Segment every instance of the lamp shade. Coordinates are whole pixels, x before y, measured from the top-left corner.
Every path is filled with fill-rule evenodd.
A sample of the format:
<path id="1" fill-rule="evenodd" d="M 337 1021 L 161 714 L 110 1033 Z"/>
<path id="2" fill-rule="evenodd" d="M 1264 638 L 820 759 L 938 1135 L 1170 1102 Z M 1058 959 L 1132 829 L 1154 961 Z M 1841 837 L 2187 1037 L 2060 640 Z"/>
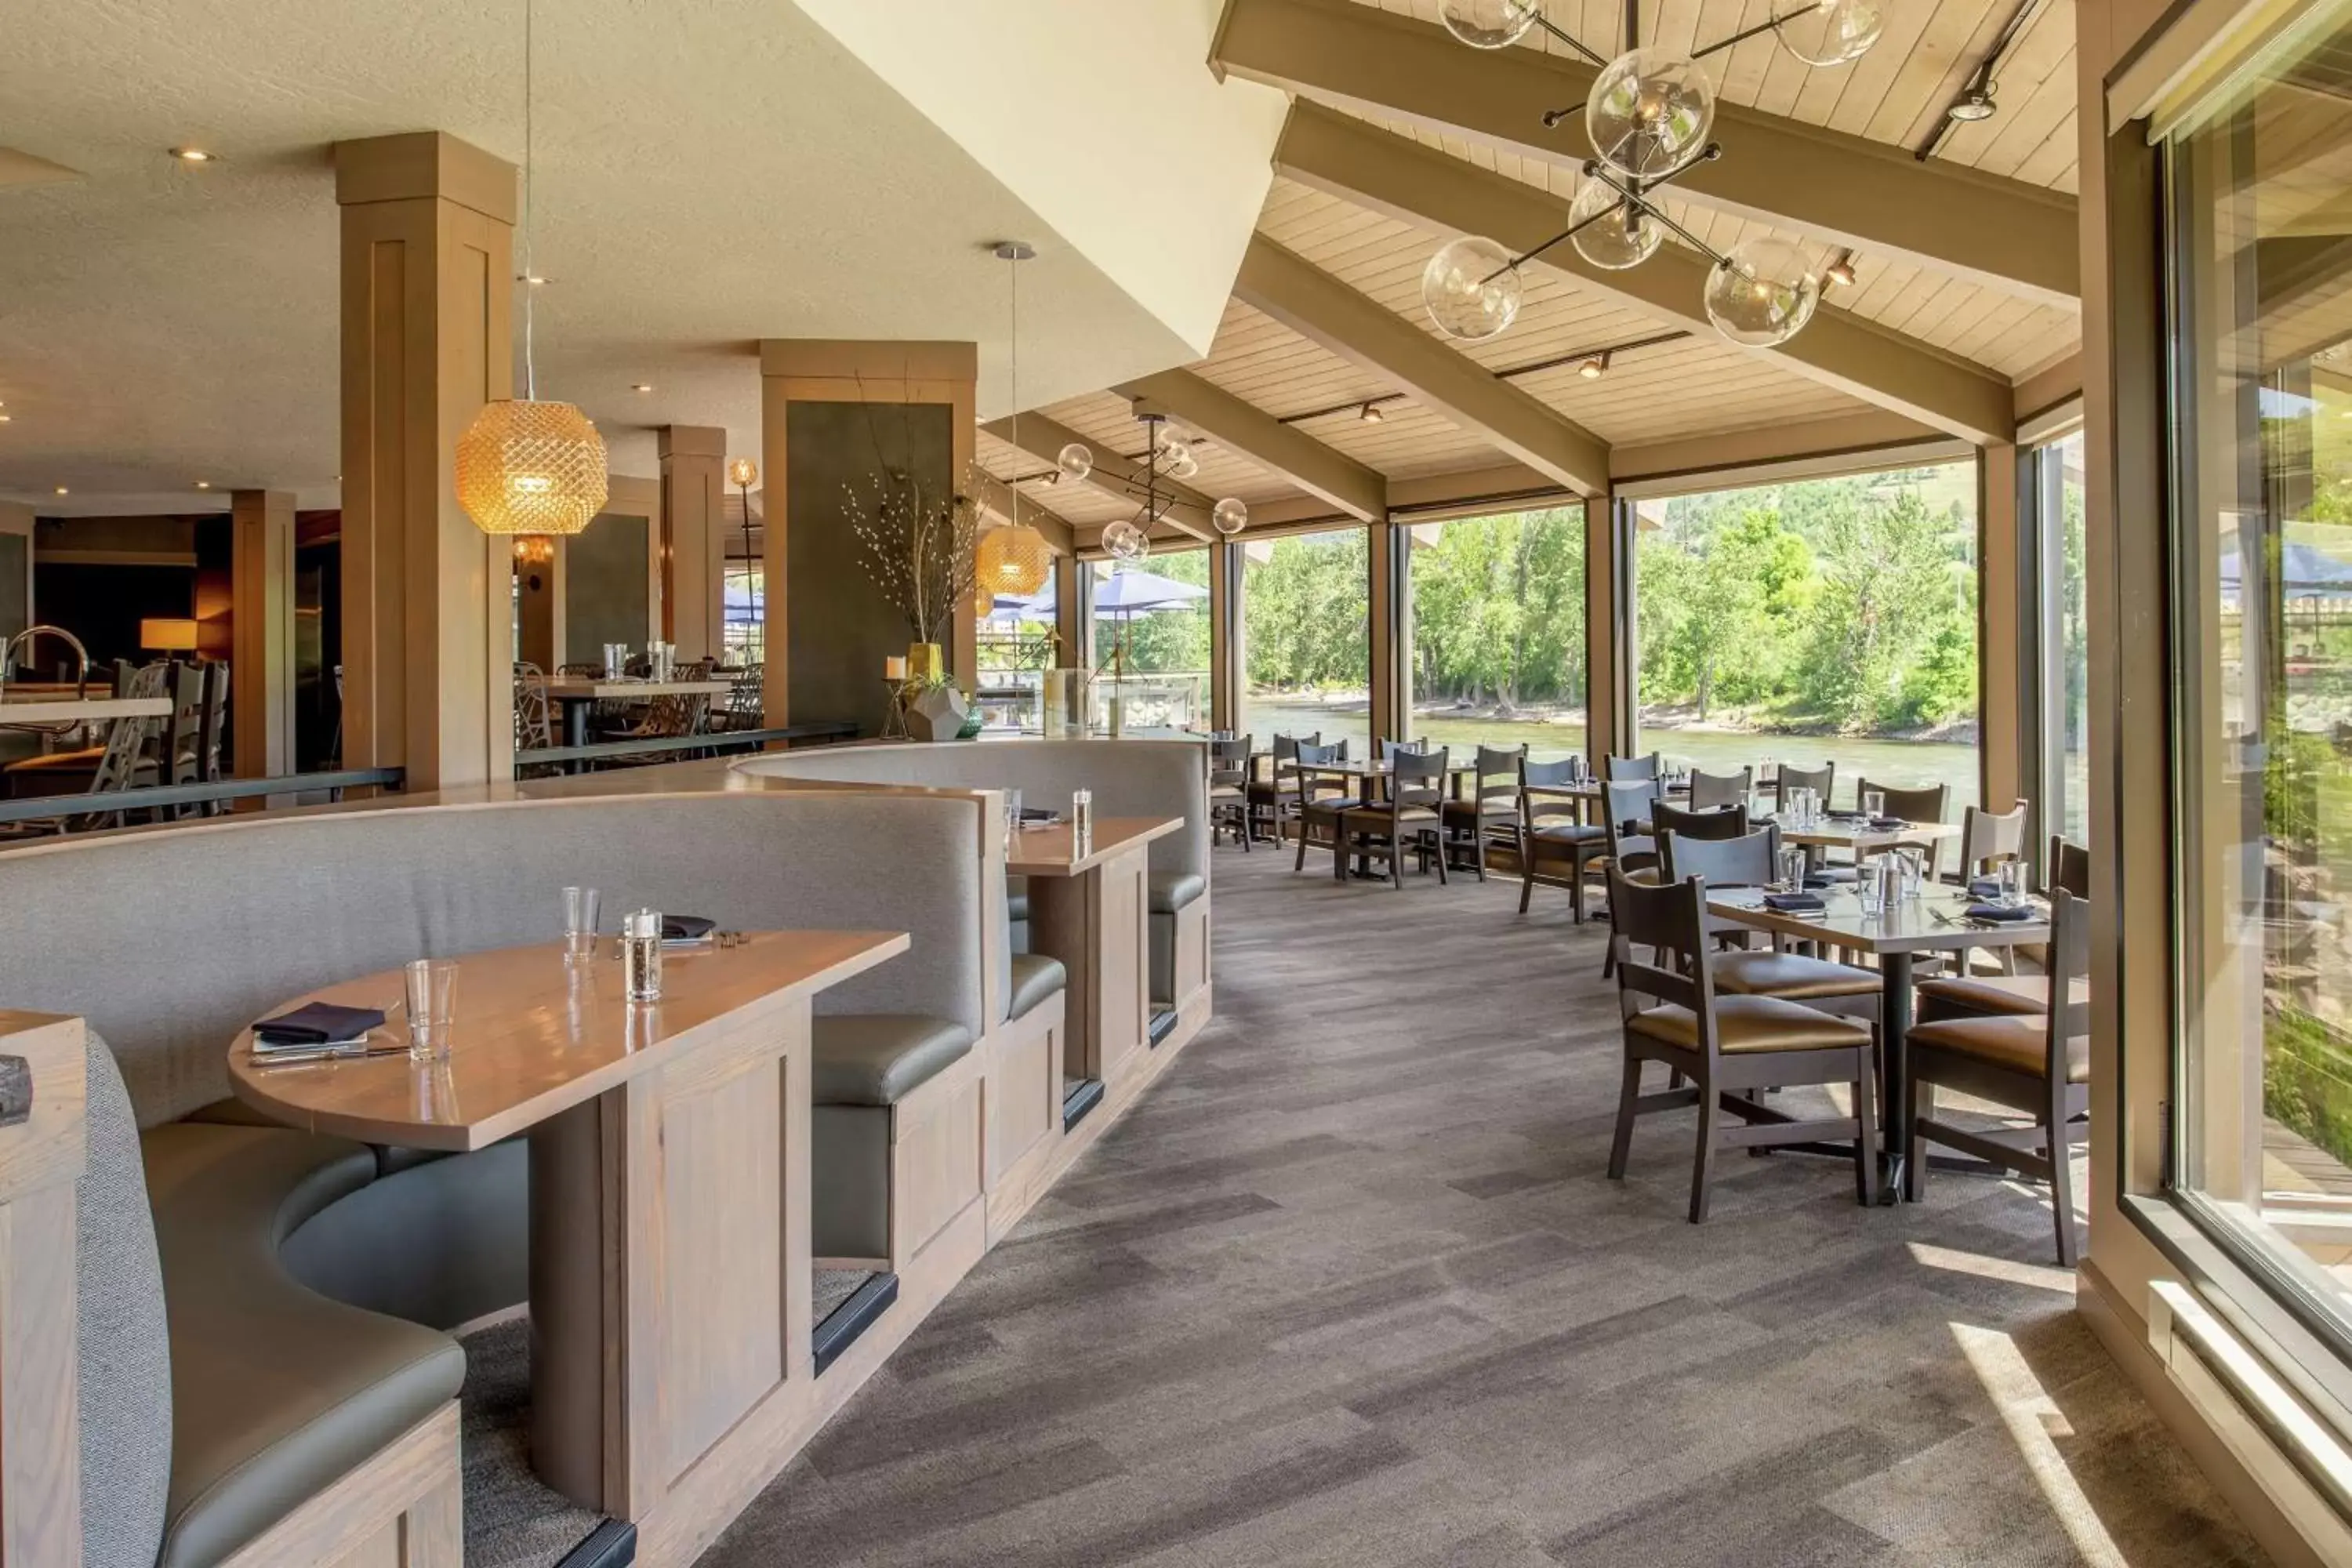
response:
<path id="1" fill-rule="evenodd" d="M 1044 536 L 1035 529 L 1025 524 L 1002 526 L 983 533 L 977 542 L 976 584 L 982 591 L 993 595 L 1028 595 L 1040 590 L 1051 575 L 1051 555 Z"/>
<path id="2" fill-rule="evenodd" d="M 604 505 L 608 492 L 606 450 L 599 432 L 573 405 L 522 399 L 504 399 L 487 402 L 458 441 L 456 457 L 457 500 L 480 529 L 494 535 L 573 535 L 584 531 Z"/>
<path id="3" fill-rule="evenodd" d="M 198 624 L 194 618 L 145 618 L 141 621 L 141 643 L 143 649 L 168 652 L 193 652 L 198 647 Z"/>

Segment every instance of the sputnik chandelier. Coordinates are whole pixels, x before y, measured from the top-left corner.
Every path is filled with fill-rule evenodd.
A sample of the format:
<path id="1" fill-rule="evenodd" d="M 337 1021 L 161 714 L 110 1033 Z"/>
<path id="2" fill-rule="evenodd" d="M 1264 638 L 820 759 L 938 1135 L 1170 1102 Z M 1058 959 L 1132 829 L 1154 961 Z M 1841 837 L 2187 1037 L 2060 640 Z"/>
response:
<path id="1" fill-rule="evenodd" d="M 1440 0 L 1440 20 L 1455 37 L 1473 47 L 1500 50 L 1538 27 L 1601 69 L 1585 103 L 1548 110 L 1541 118 L 1549 130 L 1581 112 L 1592 151 L 1563 231 L 1517 255 L 1485 236 L 1464 236 L 1439 248 L 1424 269 L 1421 293 L 1433 321 L 1449 336 L 1472 342 L 1494 338 L 1508 328 L 1521 307 L 1524 264 L 1565 241 L 1596 268 L 1624 270 L 1649 258 L 1669 231 L 1713 260 L 1702 297 L 1706 316 L 1725 337 L 1746 347 L 1769 347 L 1787 342 L 1807 324 L 1819 302 L 1822 278 L 1801 246 L 1765 235 L 1718 252 L 1658 208 L 1653 195 L 1697 164 L 1723 155 L 1709 135 L 1717 110 L 1717 91 L 1699 61 L 1768 31 L 1793 56 L 1811 66 L 1837 66 L 1855 60 L 1875 43 L 1883 28 L 1882 0 L 1796 0 L 1795 6 L 1687 55 L 1641 41 L 1640 0 L 1623 0 L 1622 52 L 1608 59 L 1544 16 L 1540 0 Z"/>
<path id="2" fill-rule="evenodd" d="M 1137 460 L 1142 489 L 1142 503 L 1133 518 L 1107 523 L 1101 534 L 1101 547 L 1112 559 L 1131 563 L 1143 561 L 1151 553 L 1150 530 L 1180 501 L 1172 495 L 1162 496 L 1156 488 L 1161 479 L 1181 482 L 1198 472 L 1200 464 L 1192 441 L 1157 412 L 1139 412 L 1137 416 L 1150 434 L 1146 451 Z M 1093 451 L 1081 441 L 1066 444 L 1056 455 L 1057 476 L 1082 482 L 1093 473 Z M 1237 498 L 1226 497 L 1213 503 L 1208 520 L 1220 535 L 1232 537 L 1247 525 L 1247 506 Z"/>

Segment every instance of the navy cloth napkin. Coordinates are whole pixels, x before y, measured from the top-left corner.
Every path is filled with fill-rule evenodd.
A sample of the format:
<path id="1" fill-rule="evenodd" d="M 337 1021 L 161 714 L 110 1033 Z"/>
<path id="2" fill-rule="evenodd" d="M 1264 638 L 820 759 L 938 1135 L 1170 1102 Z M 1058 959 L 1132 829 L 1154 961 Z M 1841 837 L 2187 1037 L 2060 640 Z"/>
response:
<path id="1" fill-rule="evenodd" d="M 1999 877 L 1979 877 L 1969 879 L 1966 890 L 1972 899 L 1988 900 L 1997 897 L 2001 890 Z"/>
<path id="2" fill-rule="evenodd" d="M 717 921 L 709 918 L 688 915 L 664 915 L 662 935 L 664 942 L 688 942 L 698 941 L 710 934 L 716 928 Z"/>
<path id="3" fill-rule="evenodd" d="M 385 1024 L 385 1016 L 381 1009 L 354 1007 L 323 1002 L 312 1002 L 276 1017 L 257 1023 L 253 1029 L 257 1039 L 271 1045 L 320 1044 L 355 1039 Z"/>
<path id="4" fill-rule="evenodd" d="M 1766 907 L 1779 912 L 1801 913 L 1821 913 L 1826 910 L 1826 901 L 1817 894 L 1807 892 L 1767 893 L 1763 900 Z"/>
<path id="5" fill-rule="evenodd" d="M 2007 922 L 2028 921 L 2039 918 L 2038 911 L 2027 905 L 2008 906 L 1981 901 L 1970 904 L 1966 911 L 1968 916 L 1974 919 Z"/>

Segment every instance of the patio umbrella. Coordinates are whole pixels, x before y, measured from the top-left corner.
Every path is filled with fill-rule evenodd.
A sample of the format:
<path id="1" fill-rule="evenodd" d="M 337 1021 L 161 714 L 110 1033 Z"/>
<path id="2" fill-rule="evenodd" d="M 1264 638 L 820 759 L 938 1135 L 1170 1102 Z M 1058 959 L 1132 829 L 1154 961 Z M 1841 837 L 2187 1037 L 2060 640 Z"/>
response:
<path id="1" fill-rule="evenodd" d="M 2286 542 L 2280 546 L 2280 587 L 2282 598 L 2352 598 L 2352 564 L 2307 543 Z M 2225 542 L 2220 554 L 2220 592 L 2233 597 L 2241 589 L 2242 574 L 2235 540 Z"/>
<path id="2" fill-rule="evenodd" d="M 1208 589 L 1143 570 L 1120 570 L 1096 588 L 1094 606 L 1097 613 L 1128 614 L 1170 608 L 1208 597 Z"/>

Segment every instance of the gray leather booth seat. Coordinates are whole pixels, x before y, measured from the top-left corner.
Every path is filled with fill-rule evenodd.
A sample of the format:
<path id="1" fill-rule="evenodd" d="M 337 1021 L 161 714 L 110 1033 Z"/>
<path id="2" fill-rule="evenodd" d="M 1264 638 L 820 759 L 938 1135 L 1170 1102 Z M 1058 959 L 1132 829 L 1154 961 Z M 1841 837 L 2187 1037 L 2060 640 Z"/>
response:
<path id="1" fill-rule="evenodd" d="M 583 798 L 268 818 L 33 846 L 0 853 L 0 906 L 11 910 L 9 942 L 0 944 L 0 1002 L 87 1018 L 94 1034 L 89 1150 L 78 1229 L 86 1560 L 93 1565 L 215 1563 L 456 1391 L 463 1353 L 440 1330 L 524 1298 L 524 1162 L 516 1145 L 445 1159 L 391 1160 L 359 1145 L 251 1123 L 227 1099 L 225 1046 L 240 1027 L 294 994 L 424 955 L 455 954 L 550 939 L 566 883 L 599 886 L 609 911 L 645 906 L 708 915 L 732 927 L 908 931 L 911 952 L 819 994 L 819 1015 L 912 1014 L 972 1039 L 982 1026 L 981 898 L 971 804 L 946 798 L 750 793 Z"/>
<path id="2" fill-rule="evenodd" d="M 1012 966 L 1011 1001 L 1008 1012 L 1009 1018 L 1018 1019 L 1024 1016 L 1049 996 L 1066 987 L 1068 975 L 1066 967 L 1059 960 L 1048 956 L 1025 954 L 1014 956 Z"/>
<path id="3" fill-rule="evenodd" d="M 887 1258 L 889 1255 L 891 1109 L 898 1101 L 971 1051 L 974 1039 L 969 1029 L 919 1014 L 821 1017 L 814 1023 L 812 1093 L 812 1227 L 814 1254 L 822 1258 Z"/>
<path id="4" fill-rule="evenodd" d="M 738 763 L 740 772 L 799 779 L 961 788 L 1021 789 L 1025 805 L 1063 810 L 1075 788 L 1090 790 L 1097 816 L 1182 816 L 1184 828 L 1153 842 L 1148 849 L 1151 997 L 1163 1005 L 1174 1000 L 1175 912 L 1205 893 L 1210 871 L 1205 742 L 1144 739 L 1039 741 L 831 747 L 762 755 Z M 1014 879 L 1007 906 L 1014 952 L 1027 950 L 1027 888 Z"/>

